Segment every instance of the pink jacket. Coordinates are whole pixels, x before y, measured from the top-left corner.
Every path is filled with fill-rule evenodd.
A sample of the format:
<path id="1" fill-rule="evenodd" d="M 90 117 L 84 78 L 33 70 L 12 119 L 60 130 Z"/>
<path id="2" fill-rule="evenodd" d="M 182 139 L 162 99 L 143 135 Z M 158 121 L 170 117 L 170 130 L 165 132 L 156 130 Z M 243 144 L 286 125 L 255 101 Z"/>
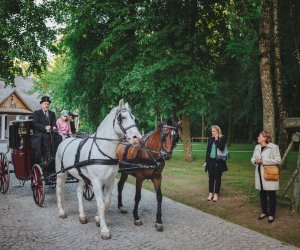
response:
<path id="1" fill-rule="evenodd" d="M 56 122 L 58 133 L 63 136 L 68 136 L 72 135 L 71 129 L 70 127 L 70 123 L 68 122 L 63 121 L 60 117 Z"/>

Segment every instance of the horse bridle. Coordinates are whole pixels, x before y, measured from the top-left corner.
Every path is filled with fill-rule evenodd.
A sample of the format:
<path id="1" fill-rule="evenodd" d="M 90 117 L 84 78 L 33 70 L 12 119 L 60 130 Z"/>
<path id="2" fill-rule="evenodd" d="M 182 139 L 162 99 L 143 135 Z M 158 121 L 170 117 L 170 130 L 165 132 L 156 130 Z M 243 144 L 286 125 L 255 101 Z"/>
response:
<path id="1" fill-rule="evenodd" d="M 133 120 L 133 117 L 131 113 L 126 109 L 118 109 L 116 112 L 115 119 L 114 117 L 113 123 L 113 127 L 115 124 L 115 120 L 117 120 L 117 123 L 124 134 L 125 135 L 127 134 L 127 130 L 134 127 L 138 127 L 137 126 L 139 122 L 140 121 L 136 118 L 134 118 L 135 123 L 125 128 L 123 127 L 122 122 L 122 112 L 124 111 L 128 111 L 130 115 L 130 116 Z"/>
<path id="2" fill-rule="evenodd" d="M 168 150 L 164 148 L 163 143 L 167 134 L 168 130 L 169 128 L 170 130 L 175 132 L 175 134 L 177 133 L 178 129 L 177 127 L 168 125 L 163 125 L 161 130 L 160 139 L 160 147 L 159 156 L 163 158 L 164 159 L 171 156 L 172 150 L 176 144 L 176 140 L 174 144 L 174 137 L 173 139 L 174 134 L 171 134 L 172 138 L 171 137 L 172 147 L 171 151 L 168 151 Z"/>

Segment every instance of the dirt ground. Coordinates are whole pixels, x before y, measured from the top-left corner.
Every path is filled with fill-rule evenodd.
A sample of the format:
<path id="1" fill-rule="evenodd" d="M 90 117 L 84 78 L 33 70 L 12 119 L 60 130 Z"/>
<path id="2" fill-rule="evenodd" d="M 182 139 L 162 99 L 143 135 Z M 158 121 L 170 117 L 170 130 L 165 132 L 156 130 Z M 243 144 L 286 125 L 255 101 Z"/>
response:
<path id="1" fill-rule="evenodd" d="M 164 172 L 164 181 L 162 184 L 162 189 L 163 195 L 168 197 L 174 200 L 229 221 L 279 240 L 288 244 L 300 247 L 300 207 L 298 207 L 298 213 L 296 214 L 291 213 L 290 207 L 285 207 L 277 202 L 277 205 L 275 221 L 271 224 L 267 223 L 267 218 L 259 221 L 257 219 L 261 212 L 259 202 L 255 196 L 257 197 L 257 190 L 253 189 L 247 195 L 236 189 L 231 188 L 227 185 L 222 186 L 220 197 L 218 202 L 207 201 L 208 192 L 206 182 L 207 184 L 207 177 L 197 175 L 188 177 L 189 179 L 178 176 L 171 175 L 171 171 L 168 173 Z M 153 186 L 151 181 L 145 181 L 142 187 L 153 191 Z"/>
<path id="2" fill-rule="evenodd" d="M 207 201 L 205 196 L 200 196 L 190 197 L 190 205 L 207 213 L 212 214 L 234 223 L 272 237 L 289 244 L 300 247 L 300 211 L 296 214 L 291 213 L 291 211 L 288 207 L 284 207 L 280 205 L 277 206 L 275 221 L 271 224 L 267 223 L 267 218 L 258 222 L 257 218 L 260 213 L 260 209 L 259 205 L 253 204 L 250 203 L 245 195 L 233 194 L 231 195 L 221 195 L 218 202 Z M 185 193 L 185 200 L 188 199 Z M 177 194 L 178 199 L 181 194 Z"/>

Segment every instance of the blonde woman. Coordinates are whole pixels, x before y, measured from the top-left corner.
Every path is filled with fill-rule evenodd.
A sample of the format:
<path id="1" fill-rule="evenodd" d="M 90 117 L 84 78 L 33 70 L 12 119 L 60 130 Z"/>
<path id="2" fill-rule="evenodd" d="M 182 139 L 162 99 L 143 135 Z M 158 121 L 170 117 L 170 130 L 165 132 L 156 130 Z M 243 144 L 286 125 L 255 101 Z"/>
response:
<path id="1" fill-rule="evenodd" d="M 258 143 L 255 148 L 251 159 L 251 163 L 256 166 L 255 173 L 255 185 L 256 189 L 260 190 L 260 198 L 262 214 L 258 216 L 258 220 L 261 220 L 268 216 L 268 223 L 272 223 L 274 221 L 276 208 L 276 192 L 279 188 L 279 181 L 266 181 L 263 176 L 264 171 L 263 166 L 266 165 L 279 165 L 281 162 L 281 158 L 280 154 L 279 147 L 272 142 L 272 137 L 270 132 L 264 131 L 259 134 L 258 139 Z"/>
<path id="2" fill-rule="evenodd" d="M 225 137 L 222 134 L 220 127 L 214 124 L 211 128 L 211 138 L 209 138 L 206 153 L 206 157 L 205 170 L 208 171 L 209 183 L 209 195 L 207 199 L 209 201 L 213 200 L 215 203 L 218 199 L 221 186 L 221 180 L 222 174 L 223 172 L 228 170 L 226 163 L 226 161 L 220 160 L 217 159 L 217 151 L 218 149 L 222 151 L 224 151 L 226 143 Z"/>

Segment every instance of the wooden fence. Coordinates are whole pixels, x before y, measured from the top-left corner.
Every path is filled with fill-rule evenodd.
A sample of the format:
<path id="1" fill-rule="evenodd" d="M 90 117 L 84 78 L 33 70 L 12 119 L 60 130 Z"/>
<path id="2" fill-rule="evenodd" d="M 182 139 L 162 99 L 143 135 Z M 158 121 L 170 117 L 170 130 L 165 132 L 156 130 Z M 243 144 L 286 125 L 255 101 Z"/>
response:
<path id="1" fill-rule="evenodd" d="M 208 142 L 206 141 L 208 141 L 208 137 L 191 137 L 191 142 L 202 141 Z"/>

